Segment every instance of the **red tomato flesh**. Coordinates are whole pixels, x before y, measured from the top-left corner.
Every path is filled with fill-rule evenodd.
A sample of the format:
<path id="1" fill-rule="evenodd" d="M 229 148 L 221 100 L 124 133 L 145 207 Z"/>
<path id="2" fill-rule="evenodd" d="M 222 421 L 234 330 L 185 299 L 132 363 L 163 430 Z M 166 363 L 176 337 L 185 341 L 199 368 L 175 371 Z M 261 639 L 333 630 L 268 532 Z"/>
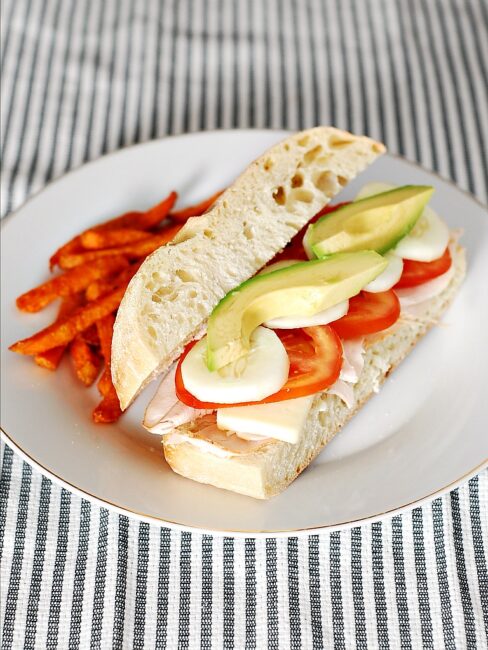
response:
<path id="1" fill-rule="evenodd" d="M 340 339 L 330 326 L 317 326 L 302 329 L 284 330 L 276 330 L 287 352 L 290 362 L 289 376 L 285 385 L 277 392 L 258 402 L 246 402 L 235 404 L 226 404 L 202 402 L 185 389 L 181 371 L 181 364 L 195 342 L 191 343 L 185 350 L 178 363 L 175 380 L 177 397 L 182 403 L 197 409 L 213 410 L 222 408 L 284 401 L 321 392 L 330 386 L 338 379 L 342 365 L 342 345 Z"/>
<path id="2" fill-rule="evenodd" d="M 374 293 L 363 291 L 349 300 L 349 309 L 347 314 L 331 324 L 333 328 L 342 339 L 350 339 L 385 330 L 396 322 L 400 315 L 400 302 L 392 289 L 384 292 Z"/>
<path id="3" fill-rule="evenodd" d="M 448 248 L 446 248 L 444 254 L 439 258 L 430 262 L 421 262 L 404 259 L 404 264 L 402 274 L 400 279 L 394 288 L 404 288 L 415 287 L 446 273 L 452 265 L 452 259 Z"/>

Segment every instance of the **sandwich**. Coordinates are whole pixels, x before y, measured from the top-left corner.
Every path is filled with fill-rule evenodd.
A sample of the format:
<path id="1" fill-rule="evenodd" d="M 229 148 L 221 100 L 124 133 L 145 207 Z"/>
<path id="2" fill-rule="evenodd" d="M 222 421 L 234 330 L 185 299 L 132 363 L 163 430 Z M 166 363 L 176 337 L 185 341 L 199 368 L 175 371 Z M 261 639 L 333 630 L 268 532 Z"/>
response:
<path id="1" fill-rule="evenodd" d="M 392 187 L 378 182 L 365 186 L 353 202 L 329 206 L 335 195 L 386 150 L 381 143 L 329 127 L 318 127 L 294 135 L 270 149 L 250 165 L 205 214 L 189 220 L 172 241 L 149 256 L 130 283 L 118 311 L 112 342 L 112 378 L 123 410 L 151 380 L 163 378 L 146 410 L 143 424 L 149 432 L 161 435 L 165 459 L 174 471 L 190 479 L 260 499 L 272 498 L 286 488 L 373 394 L 447 308 L 465 275 L 465 257 L 457 236 L 428 205 L 434 189 L 427 186 Z"/>

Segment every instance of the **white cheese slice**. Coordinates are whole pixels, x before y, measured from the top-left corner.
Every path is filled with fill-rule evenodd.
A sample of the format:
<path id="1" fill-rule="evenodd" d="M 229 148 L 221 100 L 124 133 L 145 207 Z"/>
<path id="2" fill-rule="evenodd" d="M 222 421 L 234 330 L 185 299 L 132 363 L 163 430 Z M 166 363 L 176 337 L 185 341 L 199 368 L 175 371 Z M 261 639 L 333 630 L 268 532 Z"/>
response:
<path id="1" fill-rule="evenodd" d="M 313 395 L 274 403 L 269 403 L 237 407 L 230 407 L 217 410 L 217 424 L 219 428 L 239 433 L 260 435 L 273 438 L 294 444 L 299 441 L 307 417 L 314 397 Z"/>

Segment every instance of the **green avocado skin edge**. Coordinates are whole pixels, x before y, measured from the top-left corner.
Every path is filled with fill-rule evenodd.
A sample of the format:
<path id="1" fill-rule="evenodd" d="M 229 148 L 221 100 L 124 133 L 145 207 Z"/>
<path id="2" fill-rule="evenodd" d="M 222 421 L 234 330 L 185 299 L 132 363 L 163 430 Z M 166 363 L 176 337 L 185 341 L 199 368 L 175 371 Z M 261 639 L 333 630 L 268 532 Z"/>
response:
<path id="1" fill-rule="evenodd" d="M 411 231 L 422 214 L 435 189 L 429 186 L 405 186 L 353 202 L 323 217 L 308 229 L 306 235 L 308 244 L 318 258 L 339 252 L 368 249 L 382 254 L 394 248 L 399 241 Z"/>
<path id="2" fill-rule="evenodd" d="M 303 314 L 313 315 L 355 295 L 369 282 L 379 275 L 387 265 L 387 261 L 375 251 L 362 251 L 350 253 L 341 253 L 324 258 L 296 264 L 251 278 L 227 294 L 214 309 L 208 321 L 207 334 L 207 366 L 212 372 L 246 355 L 250 348 L 250 336 L 259 325 L 273 318 Z"/>

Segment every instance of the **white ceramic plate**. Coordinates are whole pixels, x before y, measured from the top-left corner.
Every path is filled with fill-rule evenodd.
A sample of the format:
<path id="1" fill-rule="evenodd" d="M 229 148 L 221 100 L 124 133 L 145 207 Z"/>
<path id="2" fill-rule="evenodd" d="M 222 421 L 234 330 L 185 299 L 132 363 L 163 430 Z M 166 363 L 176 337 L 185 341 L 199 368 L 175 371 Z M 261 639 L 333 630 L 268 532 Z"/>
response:
<path id="1" fill-rule="evenodd" d="M 366 181 L 377 180 L 400 184 L 432 184 L 436 189 L 432 204 L 452 227 L 464 227 L 469 266 L 468 277 L 442 325 L 429 333 L 380 391 L 307 469 L 283 494 L 265 503 L 190 481 L 175 475 L 164 462 L 158 437 L 145 432 L 140 425 L 143 409 L 156 385 L 149 387 L 116 426 L 93 426 L 89 415 L 98 398 L 96 389 L 84 389 L 77 383 L 67 360 L 55 374 L 37 367 L 30 359 L 6 352 L 6 346 L 48 324 L 54 318 L 55 308 L 30 316 L 15 309 L 15 297 L 47 278 L 48 255 L 73 234 L 127 209 L 152 205 L 171 189 L 179 190 L 183 204 L 196 201 L 229 184 L 248 162 L 287 134 L 275 131 L 219 131 L 169 138 L 122 150 L 78 169 L 47 187 L 6 220 L 2 232 L 2 425 L 6 442 L 47 475 L 85 497 L 122 512 L 166 525 L 243 534 L 282 533 L 338 528 L 401 510 L 448 489 L 480 470 L 488 455 L 487 344 L 488 221 L 486 211 L 472 198 L 436 176 L 399 158 L 384 156 L 337 197 L 348 200 Z"/>

